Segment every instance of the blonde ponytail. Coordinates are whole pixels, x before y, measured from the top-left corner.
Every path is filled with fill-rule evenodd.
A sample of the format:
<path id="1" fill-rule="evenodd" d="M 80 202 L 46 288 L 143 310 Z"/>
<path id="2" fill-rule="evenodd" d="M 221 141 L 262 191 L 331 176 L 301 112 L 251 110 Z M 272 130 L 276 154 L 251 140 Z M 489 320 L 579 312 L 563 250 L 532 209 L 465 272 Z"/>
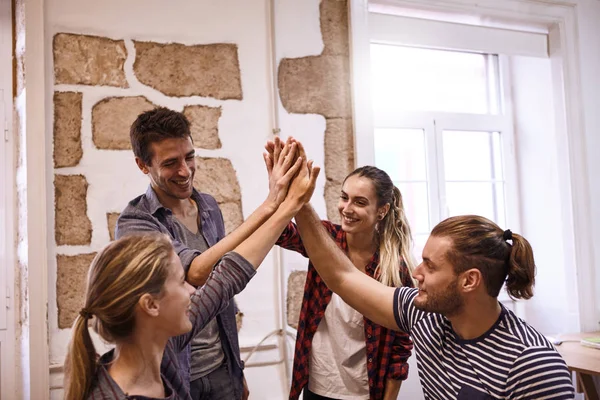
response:
<path id="1" fill-rule="evenodd" d="M 109 244 L 97 254 L 89 269 L 85 298 L 85 307 L 75 321 L 72 331 L 72 336 L 65 363 L 65 400 L 83 400 L 87 398 L 93 386 L 97 367 L 97 357 L 88 326 L 89 319 L 93 314 L 92 327 L 107 343 L 114 343 L 129 338 L 135 327 L 135 310 L 141 296 L 147 293 L 157 295 L 161 293 L 175 255 L 171 242 L 165 235 L 154 233 L 146 233 L 126 236 Z"/>
<path id="2" fill-rule="evenodd" d="M 80 314 L 74 323 L 71 341 L 69 345 L 69 349 L 65 363 L 65 400 L 81 400 L 87 398 L 90 389 L 96 372 L 96 352 L 88 328 L 88 318 Z"/>
<path id="3" fill-rule="evenodd" d="M 415 262 L 412 252 L 412 246 L 413 244 L 411 230 L 405 214 L 401 194 L 398 188 L 393 186 L 393 200 L 390 204 L 390 208 L 387 214 L 380 224 L 382 227 L 380 230 L 380 259 L 376 274 L 380 282 L 388 286 L 397 287 L 404 286 L 399 271 L 401 271 L 401 262 L 405 263 L 411 277 L 415 266 Z"/>

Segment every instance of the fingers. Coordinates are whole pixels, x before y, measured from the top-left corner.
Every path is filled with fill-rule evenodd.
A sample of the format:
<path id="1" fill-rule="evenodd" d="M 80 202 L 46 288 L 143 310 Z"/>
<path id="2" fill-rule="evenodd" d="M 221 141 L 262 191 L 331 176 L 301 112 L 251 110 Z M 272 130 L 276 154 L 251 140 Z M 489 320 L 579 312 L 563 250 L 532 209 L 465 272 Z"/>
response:
<path id="1" fill-rule="evenodd" d="M 271 155 L 267 153 L 263 153 L 263 159 L 264 159 L 268 174 L 271 175 L 271 173 L 273 169 L 273 163 Z"/>
<path id="2" fill-rule="evenodd" d="M 319 175 L 320 171 L 320 167 L 319 166 L 315 166 L 310 168 L 310 183 L 313 188 L 316 184 L 316 181 Z"/>
<path id="3" fill-rule="evenodd" d="M 296 174 L 302 167 L 303 165 L 303 159 L 300 157 L 298 157 L 295 162 L 288 170 L 284 176 L 282 178 L 282 184 L 287 185 Z"/>
<path id="4" fill-rule="evenodd" d="M 306 159 L 306 152 L 301 142 L 294 139 L 295 143 L 297 144 L 297 148 L 298 156 L 300 156 Z"/>
<path id="5" fill-rule="evenodd" d="M 314 192 L 316 186 L 316 182 L 320 172 L 320 168 L 319 166 L 315 166 L 310 169 L 310 178 L 309 183 L 307 187 L 305 199 L 305 203 L 309 202 Z"/>
<path id="6" fill-rule="evenodd" d="M 281 155 L 280 156 L 280 160 L 283 159 L 281 166 L 282 170 L 284 171 L 288 170 L 296 158 L 296 150 L 297 146 L 296 143 L 291 143 L 290 145 L 286 144 L 285 148 L 284 146 L 284 150 L 286 153 L 285 155 L 282 159 L 282 155 L 284 154 L 283 150 Z"/>
<path id="7" fill-rule="evenodd" d="M 291 149 L 291 144 L 288 139 L 282 148 L 280 152 L 278 161 L 278 165 L 282 165 L 285 161 L 285 157 L 287 156 Z"/>
<path id="8" fill-rule="evenodd" d="M 265 145 L 264 147 L 268 154 L 271 155 L 273 154 L 275 146 L 274 142 L 269 140 Z"/>
<path id="9" fill-rule="evenodd" d="M 274 139 L 274 143 L 273 160 L 274 165 L 278 163 L 281 151 L 282 151 L 281 140 L 280 138 L 276 136 Z"/>

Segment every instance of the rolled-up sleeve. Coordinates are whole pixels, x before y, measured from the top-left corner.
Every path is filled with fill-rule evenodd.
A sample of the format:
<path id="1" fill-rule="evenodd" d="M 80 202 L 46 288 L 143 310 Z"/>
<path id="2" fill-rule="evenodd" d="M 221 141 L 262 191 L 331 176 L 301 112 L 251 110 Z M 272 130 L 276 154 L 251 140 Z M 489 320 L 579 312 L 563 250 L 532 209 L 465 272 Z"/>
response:
<path id="1" fill-rule="evenodd" d="M 407 379 L 409 370 L 408 360 L 412 353 L 413 343 L 409 335 L 403 332 L 395 332 L 395 337 L 392 345 L 390 361 L 386 377 L 387 379 L 402 380 Z"/>

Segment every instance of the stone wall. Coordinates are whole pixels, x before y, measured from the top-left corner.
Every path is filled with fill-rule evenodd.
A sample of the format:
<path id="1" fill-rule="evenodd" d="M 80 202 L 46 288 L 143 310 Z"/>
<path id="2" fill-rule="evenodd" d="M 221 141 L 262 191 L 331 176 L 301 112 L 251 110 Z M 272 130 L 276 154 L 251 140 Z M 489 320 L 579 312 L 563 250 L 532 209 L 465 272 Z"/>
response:
<path id="1" fill-rule="evenodd" d="M 119 213 L 130 199 L 123 200 L 121 209 L 106 207 L 102 214 L 105 218 L 91 222 L 89 205 L 96 200 L 90 197 L 93 190 L 117 190 L 120 184 L 118 175 L 110 177 L 115 188 L 101 188 L 97 182 L 87 180 L 86 172 L 91 168 L 101 170 L 114 161 L 113 151 L 130 153 L 128 169 L 134 163 L 129 136 L 129 127 L 139 113 L 161 106 L 169 106 L 169 98 L 175 98 L 182 107 L 175 110 L 183 112 L 190 120 L 194 146 L 202 150 L 215 150 L 223 148 L 219 135 L 219 121 L 224 110 L 209 99 L 242 101 L 243 97 L 237 45 L 233 44 L 186 45 L 177 43 L 164 43 L 59 32 L 53 36 L 53 64 L 55 91 L 53 98 L 53 145 L 56 261 L 56 289 L 58 329 L 70 328 L 82 303 L 87 269 L 95 253 L 110 240 L 114 240 L 114 229 Z M 228 233 L 243 222 L 241 191 L 235 169 L 228 159 L 221 157 L 198 157 L 195 184 L 198 189 L 213 194 L 221 207 Z M 141 92 L 148 93 L 147 88 L 163 93 L 164 104 L 150 100 Z M 125 72 L 128 58 L 132 69 L 132 73 Z M 146 178 L 140 172 L 140 180 Z"/>
<path id="2" fill-rule="evenodd" d="M 345 176 L 355 168 L 349 64 L 348 8 L 347 0 L 323 0 L 320 4 L 320 24 L 324 47 L 321 55 L 298 58 L 285 58 L 281 60 L 278 71 L 278 80 L 279 92 L 283 106 L 289 113 L 312 114 L 320 114 L 326 119 L 324 172 L 326 178 L 325 189 L 325 197 L 328 219 L 339 223 L 337 205 L 341 186 Z"/>

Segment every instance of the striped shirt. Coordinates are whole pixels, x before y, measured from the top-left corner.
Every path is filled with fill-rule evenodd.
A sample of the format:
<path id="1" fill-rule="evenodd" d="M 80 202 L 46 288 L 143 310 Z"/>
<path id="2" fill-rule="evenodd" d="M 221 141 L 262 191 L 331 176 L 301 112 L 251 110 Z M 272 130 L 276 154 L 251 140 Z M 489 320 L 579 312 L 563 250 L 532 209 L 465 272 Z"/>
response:
<path id="1" fill-rule="evenodd" d="M 161 375 L 165 387 L 166 399 L 182 399 L 191 400 L 188 387 L 185 383 L 185 379 L 179 366 L 177 353 L 183 350 L 195 335 L 206 326 L 208 322 L 227 306 L 232 298 L 243 289 L 256 272 L 252 265 L 240 255 L 234 252 L 229 252 L 221 260 L 209 277 L 204 286 L 198 288 L 192 296 L 189 311 L 192 327 L 191 331 L 183 335 L 171 338 L 168 342 L 161 363 Z M 142 396 L 129 396 L 125 394 L 109 374 L 107 368 L 113 360 L 114 350 L 111 350 L 100 358 L 93 384 L 87 399 L 92 400 L 121 400 L 148 399 Z"/>
<path id="2" fill-rule="evenodd" d="M 549 341 L 532 327 L 502 306 L 501 314 L 495 324 L 484 334 L 476 339 L 468 340 L 461 340 L 453 330 L 450 321 L 442 315 L 420 311 L 412 303 L 419 290 L 408 288 L 398 288 L 395 293 L 394 302 L 395 319 L 400 329 L 410 333 L 416 350 L 419 374 L 424 394 L 426 399 L 446 400 L 455 399 L 483 400 L 494 399 L 574 399 L 574 392 L 570 374 L 564 361 Z"/>

